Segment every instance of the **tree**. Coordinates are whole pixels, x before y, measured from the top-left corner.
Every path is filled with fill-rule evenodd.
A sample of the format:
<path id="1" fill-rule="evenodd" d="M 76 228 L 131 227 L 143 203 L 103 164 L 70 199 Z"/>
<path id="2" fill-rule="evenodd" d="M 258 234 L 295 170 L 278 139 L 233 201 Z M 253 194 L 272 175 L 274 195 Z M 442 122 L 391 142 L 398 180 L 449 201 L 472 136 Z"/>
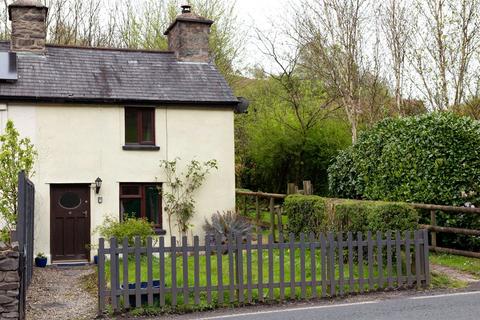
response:
<path id="1" fill-rule="evenodd" d="M 436 110 L 446 110 L 452 105 L 458 105 L 465 101 L 466 95 L 477 83 L 474 70 L 470 67 L 479 61 L 475 55 L 480 47 L 480 37 L 478 32 L 480 25 L 480 0 L 445 0 L 423 1 L 416 0 L 416 10 L 419 14 L 418 27 L 415 31 L 417 37 L 413 40 L 417 45 L 411 58 L 411 63 L 420 81 L 413 81 L 417 88 L 427 100 L 432 108 Z"/>
<path id="2" fill-rule="evenodd" d="M 365 55 L 363 51 L 363 46 L 365 29 L 367 0 L 327 0 L 303 1 L 300 7 L 296 8 L 297 21 L 294 35 L 305 54 L 302 62 L 308 70 L 318 76 L 325 83 L 328 93 L 339 100 L 344 109 L 351 127 L 352 142 L 356 142 L 361 108 L 360 104 L 361 94 L 361 84 Z"/>
<path id="3" fill-rule="evenodd" d="M 381 8 L 381 21 L 383 32 L 385 36 L 389 57 L 391 67 L 393 72 L 394 84 L 395 102 L 398 114 L 403 116 L 404 112 L 402 107 L 403 95 L 402 97 L 404 82 L 406 57 L 411 45 L 411 40 L 412 26 L 414 22 L 411 18 L 411 12 L 408 5 L 405 1 L 397 0 L 387 0 Z"/>
<path id="4" fill-rule="evenodd" d="M 15 128 L 13 122 L 9 120 L 6 125 L 5 133 L 0 136 L 0 213 L 4 227 L 1 232 L 1 237 L 3 241 L 8 242 L 11 231 L 15 229 L 17 216 L 18 186 L 18 172 L 25 171 L 27 177 L 31 177 L 34 174 L 33 169 L 35 159 L 37 154 L 33 146 L 28 138 L 20 138 L 19 132 Z"/>
<path id="5" fill-rule="evenodd" d="M 288 98 L 289 97 L 283 84 L 278 80 L 258 72 L 258 79 L 245 79 L 241 82 L 242 88 L 237 92 L 249 99 L 251 103 L 248 114 L 238 116 L 236 120 L 236 127 L 237 185 L 246 188 L 276 192 L 285 192 L 285 188 L 288 182 L 295 182 L 299 183 L 303 180 L 311 180 L 315 188 L 315 192 L 323 194 L 327 193 L 326 182 L 326 170 L 330 162 L 336 155 L 338 151 L 349 145 L 350 139 L 348 124 L 344 119 L 343 111 L 333 106 L 320 110 L 324 104 L 322 87 L 319 83 L 297 76 L 296 84 L 298 92 L 298 113 L 307 124 L 311 114 L 315 110 L 319 113 L 313 121 L 315 125 L 308 124 L 308 130 L 303 131 L 296 112 Z"/>

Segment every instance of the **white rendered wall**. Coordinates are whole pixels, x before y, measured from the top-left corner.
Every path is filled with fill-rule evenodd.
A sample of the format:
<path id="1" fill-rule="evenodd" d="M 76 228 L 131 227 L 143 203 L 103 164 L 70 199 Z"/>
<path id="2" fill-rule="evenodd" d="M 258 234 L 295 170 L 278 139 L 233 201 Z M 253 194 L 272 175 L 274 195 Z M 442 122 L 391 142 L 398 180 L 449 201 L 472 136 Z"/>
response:
<path id="1" fill-rule="evenodd" d="M 160 151 L 124 151 L 124 106 L 61 105 L 30 105 L 8 104 L 8 118 L 12 120 L 22 135 L 30 137 L 38 152 L 33 180 L 36 188 L 35 253 L 43 252 L 50 257 L 50 184 L 69 183 L 91 183 L 91 231 L 103 222 L 105 216 L 110 215 L 118 219 L 119 213 L 119 182 L 164 182 L 165 178 L 159 166 L 161 160 L 180 157 L 183 165 L 194 158 L 201 161 L 216 159 L 220 169 L 211 173 L 197 194 L 196 201 L 196 212 L 192 222 L 193 226 L 191 234 L 203 235 L 202 226 L 205 218 L 217 211 L 232 210 L 235 205 L 234 143 L 233 109 L 204 108 L 156 107 L 156 144 L 160 147 Z M 99 204 L 92 184 L 98 176 L 104 181 L 99 194 L 103 199 L 103 203 Z M 163 214 L 163 227 L 168 231 L 167 218 Z M 92 234 L 92 244 L 98 243 L 98 235 Z M 0 111 L 0 121 L 4 111 Z"/>

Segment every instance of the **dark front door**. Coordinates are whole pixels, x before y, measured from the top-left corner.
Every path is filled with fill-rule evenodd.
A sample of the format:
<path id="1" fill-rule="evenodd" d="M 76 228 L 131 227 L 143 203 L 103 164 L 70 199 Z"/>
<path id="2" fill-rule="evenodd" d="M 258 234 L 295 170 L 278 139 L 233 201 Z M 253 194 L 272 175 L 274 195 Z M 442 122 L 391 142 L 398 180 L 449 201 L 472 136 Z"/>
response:
<path id="1" fill-rule="evenodd" d="M 51 246 L 52 260 L 81 260 L 89 258 L 90 230 L 90 189 L 89 185 L 51 185 Z"/>

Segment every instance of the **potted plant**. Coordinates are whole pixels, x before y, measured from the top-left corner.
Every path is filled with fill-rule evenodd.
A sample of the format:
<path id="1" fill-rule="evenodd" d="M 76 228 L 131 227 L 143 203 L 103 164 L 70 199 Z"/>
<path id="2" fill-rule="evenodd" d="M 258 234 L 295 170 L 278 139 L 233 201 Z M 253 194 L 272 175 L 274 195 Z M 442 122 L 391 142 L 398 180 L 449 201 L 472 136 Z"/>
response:
<path id="1" fill-rule="evenodd" d="M 85 246 L 86 250 L 90 251 L 94 250 L 98 250 L 98 246 L 97 245 L 89 244 Z M 98 255 L 95 254 L 93 257 L 93 260 L 94 264 L 98 264 Z"/>
<path id="2" fill-rule="evenodd" d="M 38 267 L 42 268 L 46 267 L 47 263 L 47 258 L 42 252 L 38 253 L 35 259 L 35 263 L 36 267 Z"/>

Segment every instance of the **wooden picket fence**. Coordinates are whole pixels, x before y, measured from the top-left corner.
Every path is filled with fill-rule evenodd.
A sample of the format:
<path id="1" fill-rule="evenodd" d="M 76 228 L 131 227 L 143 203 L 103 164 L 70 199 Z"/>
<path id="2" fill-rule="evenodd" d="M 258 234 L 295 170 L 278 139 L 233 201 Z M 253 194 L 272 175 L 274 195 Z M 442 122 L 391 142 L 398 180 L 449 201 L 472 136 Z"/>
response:
<path id="1" fill-rule="evenodd" d="M 98 280 L 99 315 L 105 311 L 108 304 L 116 311 L 143 306 L 173 306 L 244 304 L 255 301 L 318 298 L 378 290 L 417 286 L 421 288 L 429 285 L 428 234 L 426 230 L 411 232 L 367 233 L 365 238 L 362 233 L 302 235 L 297 239 L 292 235 L 275 243 L 271 234 L 266 242 L 261 235 L 224 239 L 220 236 L 206 236 L 202 244 L 196 235 L 193 240 L 193 245 L 189 245 L 186 236 L 177 246 L 177 238 L 171 237 L 168 247 L 163 237 L 153 239 L 149 237 L 143 242 L 137 237 L 133 246 L 125 239 L 119 244 L 115 238 L 109 240 L 99 239 Z"/>

